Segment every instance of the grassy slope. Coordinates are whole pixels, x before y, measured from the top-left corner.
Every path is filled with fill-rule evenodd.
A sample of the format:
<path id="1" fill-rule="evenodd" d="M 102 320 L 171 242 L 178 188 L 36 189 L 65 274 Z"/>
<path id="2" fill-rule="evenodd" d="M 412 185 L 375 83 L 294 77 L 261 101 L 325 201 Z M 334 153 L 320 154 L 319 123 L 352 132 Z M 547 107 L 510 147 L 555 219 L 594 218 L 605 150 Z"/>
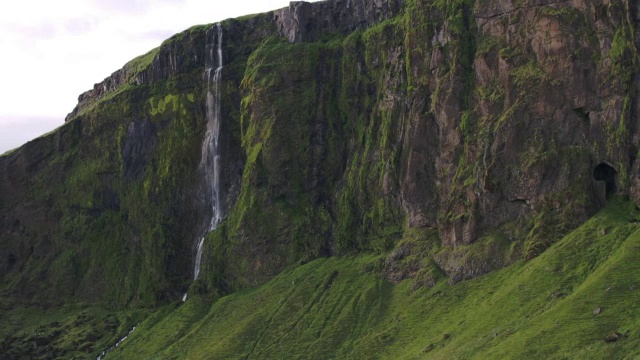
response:
<path id="1" fill-rule="evenodd" d="M 536 259 L 528 262 L 520 262 L 502 270 L 452 286 L 444 281 L 429 289 L 411 290 L 411 280 L 392 286 L 373 269 L 379 268 L 380 258 L 370 255 L 347 258 L 321 259 L 286 271 L 263 286 L 219 299 L 211 304 L 206 298 L 193 297 L 184 304 L 174 304 L 160 310 L 143 322 L 122 347 L 109 354 L 108 358 L 275 358 L 385 358 L 402 359 L 425 358 L 616 358 L 640 356 L 640 307 L 637 301 L 640 291 L 640 229 L 626 202 L 614 200 L 609 206 Z M 615 342 L 606 344 L 603 339 L 616 331 L 627 336 Z M 603 308 L 599 315 L 592 314 L 597 307 Z"/>
<path id="2" fill-rule="evenodd" d="M 94 306 L 72 305 L 54 309 L 44 309 L 32 307 L 9 307 L 10 311 L 4 311 L 8 305 L 0 302 L 0 324 L 0 340 L 0 359 L 35 358 L 35 359 L 50 358 L 79 359 L 94 358 L 103 350 L 109 347 L 126 334 L 133 325 L 148 317 L 150 311 L 145 309 L 116 311 Z"/>

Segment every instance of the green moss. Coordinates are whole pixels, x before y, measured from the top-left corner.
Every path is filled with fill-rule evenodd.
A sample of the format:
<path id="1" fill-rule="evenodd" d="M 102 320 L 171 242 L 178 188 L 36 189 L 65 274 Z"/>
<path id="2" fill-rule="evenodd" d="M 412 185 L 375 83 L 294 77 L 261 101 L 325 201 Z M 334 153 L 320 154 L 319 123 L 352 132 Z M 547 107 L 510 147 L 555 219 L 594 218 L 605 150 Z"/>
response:
<path id="1" fill-rule="evenodd" d="M 528 94 L 536 94 L 536 91 L 542 87 L 548 79 L 546 74 L 537 62 L 531 61 L 512 70 L 510 75 L 511 75 L 513 83 L 519 88 L 519 96 L 526 98 Z"/>
<path id="2" fill-rule="evenodd" d="M 611 74 L 613 81 L 617 81 L 628 89 L 634 70 L 637 66 L 637 57 L 632 29 L 628 24 L 619 28 L 614 35 L 609 56 L 611 60 Z"/>
<path id="3" fill-rule="evenodd" d="M 401 223 L 394 203 L 380 192 L 386 177 L 388 183 L 397 179 L 399 152 L 392 146 L 397 136 L 398 120 L 397 113 L 398 109 L 369 109 L 365 112 L 357 112 L 362 105 L 346 99 L 341 104 L 345 114 L 356 121 L 357 127 L 353 129 L 358 143 L 355 149 L 356 153 L 347 165 L 346 177 L 347 182 L 338 196 L 338 242 L 343 250 L 349 249 L 348 243 L 357 248 L 367 247 L 367 236 L 374 235 L 385 226 Z M 376 63 L 387 64 L 386 60 L 378 53 L 374 53 L 375 45 L 382 39 L 372 40 L 376 33 L 365 35 L 365 42 L 362 46 L 369 50 L 366 59 L 367 66 L 375 67 Z M 366 87 L 368 79 L 348 79 L 343 88 L 344 95 L 353 87 Z M 373 103 L 374 99 L 364 98 L 364 104 Z M 357 64 L 345 62 L 343 66 L 357 66 Z M 346 239 L 358 239 L 356 244 Z M 384 85 L 378 84 L 380 91 Z M 372 43 L 371 48 L 366 43 Z M 383 66 L 380 71 L 385 71 Z"/>
<path id="4" fill-rule="evenodd" d="M 578 8 L 573 6 L 563 6 L 559 7 L 547 6 L 543 6 L 538 9 L 538 14 L 542 16 L 552 17 L 558 19 L 566 26 L 575 31 L 581 30 L 586 23 L 585 13 Z"/>
<path id="5" fill-rule="evenodd" d="M 145 54 L 139 56 L 130 61 L 123 67 L 127 75 L 126 83 L 129 83 L 133 81 L 137 75 L 148 69 L 159 52 L 160 50 L 160 46 L 149 51 Z"/>
<path id="6" fill-rule="evenodd" d="M 178 96 L 173 94 L 168 94 L 163 98 L 152 98 L 148 100 L 148 104 L 151 108 L 150 113 L 153 116 L 157 115 L 160 113 L 164 113 L 168 110 L 172 113 L 174 108 L 177 104 Z"/>
<path id="7" fill-rule="evenodd" d="M 511 47 L 504 47 L 499 50 L 499 55 L 501 59 L 508 60 L 513 59 L 517 57 L 522 55 L 521 50 L 517 48 Z"/>
<path id="8" fill-rule="evenodd" d="M 37 307 L 22 306 L 16 307 L 3 306 L 3 327 L 0 335 L 4 340 L 2 349 L 3 355 L 13 358 L 27 357 L 38 358 L 53 356 L 60 358 L 95 358 L 104 350 L 112 346 L 134 326 L 151 313 L 145 310 L 140 310 L 113 312 L 99 307 L 84 306 L 66 306 L 62 308 L 44 310 Z"/>
<path id="9" fill-rule="evenodd" d="M 167 39 L 162 42 L 161 47 L 165 47 L 183 42 L 187 37 L 192 36 L 190 37 L 196 36 L 200 33 L 204 33 L 210 28 L 212 24 L 202 24 L 200 25 L 196 25 L 174 35 Z"/>
<path id="10" fill-rule="evenodd" d="M 485 55 L 498 48 L 503 42 L 501 38 L 496 36 L 484 36 L 481 37 L 476 50 L 476 56 L 481 56 Z M 501 58 L 506 58 L 502 54 L 502 49 L 501 52 Z"/>
<path id="11" fill-rule="evenodd" d="M 405 211 L 397 195 L 403 185 L 408 150 L 401 147 L 417 116 L 431 119 L 443 104 L 456 107 L 458 116 L 450 119 L 462 142 L 450 157 L 454 164 L 449 191 L 438 191 L 441 227 L 475 218 L 477 195 L 488 187 L 499 188 L 509 175 L 488 176 L 499 157 L 496 141 L 501 133 L 528 120 L 526 112 L 530 100 L 552 81 L 537 61 L 523 61 L 523 47 L 506 47 L 499 37 L 479 37 L 472 13 L 473 1 L 406 1 L 403 14 L 343 38 L 331 33 L 316 43 L 290 44 L 277 37 L 253 38 L 225 49 L 235 60 L 224 69 L 223 83 L 225 124 L 229 130 L 229 155 L 240 182 L 229 187 L 238 197 L 224 222 L 206 240 L 202 277 L 189 290 L 194 302 L 164 307 L 144 324 L 145 335 L 130 345 L 142 357 L 198 357 L 213 353 L 222 357 L 304 357 L 301 349 L 329 358 L 416 357 L 464 358 L 488 354 L 503 357 L 541 356 L 574 350 L 573 345 L 559 344 L 543 332 L 554 348 L 549 350 L 528 328 L 547 331 L 548 317 L 527 320 L 523 308 L 538 316 L 557 304 L 533 291 L 521 294 L 514 284 L 531 283 L 537 292 L 550 286 L 543 266 L 560 266 L 542 250 L 554 251 L 554 243 L 575 224 L 576 213 L 590 205 L 578 182 L 586 183 L 580 174 L 564 194 L 551 194 L 529 223 L 519 221 L 509 233 L 491 232 L 469 246 L 441 249 L 433 230 L 407 229 Z M 196 171 L 201 151 L 204 92 L 199 68 L 161 82 L 136 86 L 128 83 L 86 109 L 77 120 L 69 151 L 55 158 L 47 173 L 33 185 L 33 196 L 55 212 L 61 230 L 50 238 L 44 230 L 32 238 L 56 244 L 45 260 L 30 259 L 28 274 L 10 279 L 9 289 L 33 282 L 48 271 L 48 284 L 41 285 L 43 293 L 80 297 L 118 307 L 157 306 L 189 285 L 191 237 L 200 216 L 184 209 L 184 201 L 198 182 Z M 563 164 L 588 160 L 589 149 L 548 143 L 539 145 L 541 133 L 534 131 L 516 165 L 526 169 L 558 160 Z M 129 128 L 141 121 L 152 123 L 151 151 L 138 153 L 133 160 L 145 162 L 140 176 L 127 174 L 124 153 Z M 417 267 L 411 284 L 392 286 L 375 273 L 386 265 L 384 254 L 403 246 L 412 247 L 412 253 L 400 262 L 402 268 Z M 507 85 L 495 78 L 482 87 L 476 84 L 473 62 L 477 56 L 500 57 L 514 66 Z M 476 276 L 517 259 L 524 237 L 524 254 L 533 261 L 452 288 L 440 281 L 446 272 L 466 278 L 465 269 L 476 267 Z M 610 55 L 614 73 L 626 76 L 632 33 L 623 29 L 616 34 Z M 624 115 L 608 129 L 612 156 L 626 144 L 633 94 L 622 105 Z M 225 297 L 210 305 L 218 296 L 264 283 L 289 265 L 311 262 L 305 266 L 288 270 L 266 286 Z M 125 65 L 135 73 L 145 70 L 159 51 L 155 49 Z M 170 38 L 163 46 L 178 45 L 190 37 L 201 36 L 208 26 L 196 27 Z M 540 12 L 570 23 L 582 21 L 576 12 L 561 8 Z M 519 315 L 503 324 L 491 306 L 497 304 Z M 560 278 L 562 292 L 584 284 L 569 275 Z M 620 184 L 629 184 L 628 165 L 618 164 Z M 449 36 L 442 44 L 432 41 L 433 34 L 445 27 Z M 50 188 L 47 182 L 59 172 L 65 175 L 58 188 Z M 274 25 L 267 20 L 250 28 L 258 33 Z M 242 311 L 253 303 L 266 304 L 252 315 Z M 580 263 L 580 276 L 590 276 L 595 268 Z M 431 51 L 439 51 L 442 64 L 429 64 Z M 477 101 L 487 101 L 490 111 L 481 116 Z M 622 233 L 634 229 L 607 218 Z M 342 254 L 345 258 L 310 261 L 331 254 Z M 529 266 L 537 269 L 537 277 L 526 275 Z M 493 335 L 507 328 L 505 341 Z M 238 21 L 263 21 L 256 15 Z M 428 284 L 438 290 L 420 289 Z"/>
<path id="12" fill-rule="evenodd" d="M 214 355 L 226 358 L 246 357 L 261 358 L 304 357 L 311 353 L 320 358 L 381 358 L 385 359 L 436 358 L 502 358 L 621 357 L 638 355 L 638 338 L 632 331 L 639 325 L 635 314 L 639 311 L 634 290 L 640 288 L 639 267 L 633 258 L 640 245 L 640 233 L 625 203 L 617 201 L 531 262 L 517 262 L 502 270 L 454 285 L 440 279 L 433 287 L 416 287 L 412 279 L 393 285 L 382 279 L 376 271 L 381 258 L 371 255 L 317 260 L 303 266 L 288 269 L 264 286 L 221 298 L 209 306 L 205 298 L 194 297 L 183 306 L 164 308 L 142 323 L 125 344 L 109 355 L 114 358 L 128 358 L 134 355 L 140 358 L 196 358 Z M 604 338 L 614 332 L 627 334 L 615 343 L 605 343 Z M 487 239 L 486 244 L 505 244 L 500 236 Z M 593 315 L 596 308 L 602 309 L 598 315 Z M 508 251 L 508 246 L 498 245 Z"/>

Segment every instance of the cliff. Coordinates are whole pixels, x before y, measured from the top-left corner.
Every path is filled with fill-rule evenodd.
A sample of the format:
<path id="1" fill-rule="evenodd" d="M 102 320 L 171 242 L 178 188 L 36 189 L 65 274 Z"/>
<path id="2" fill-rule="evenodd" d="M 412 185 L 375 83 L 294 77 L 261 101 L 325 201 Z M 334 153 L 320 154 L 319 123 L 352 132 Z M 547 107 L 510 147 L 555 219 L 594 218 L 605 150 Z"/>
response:
<path id="1" fill-rule="evenodd" d="M 288 8 L 222 22 L 224 67 L 221 74 L 220 177 L 226 219 L 204 241 L 201 277 L 191 286 L 196 244 L 211 216 L 200 164 L 206 124 L 205 46 L 217 41 L 211 26 L 197 26 L 170 38 L 158 48 L 132 61 L 84 94 L 61 128 L 0 158 L 0 268 L 3 296 L 11 301 L 55 305 L 74 299 L 117 307 L 151 306 L 180 298 L 184 292 L 225 294 L 264 283 L 289 266 L 324 257 L 372 252 L 386 255 L 381 271 L 394 283 L 409 278 L 427 286 L 445 275 L 451 283 L 469 279 L 526 258 L 531 259 L 601 209 L 612 196 L 626 196 L 640 204 L 640 164 L 638 160 L 638 3 L 633 1 L 582 0 L 400 1 L 331 0 L 317 3 L 292 2 Z"/>
<path id="2" fill-rule="evenodd" d="M 282 9 L 208 25 L 193 27 L 166 40 L 159 48 L 137 58 L 83 94 L 61 128 L 0 157 L 0 309 L 9 320 L 22 305 L 63 310 L 62 304 L 92 304 L 128 314 L 118 320 L 100 320 L 101 312 L 83 313 L 63 327 L 92 329 L 80 351 L 93 354 L 111 338 L 94 335 L 100 329 L 114 337 L 125 332 L 153 308 L 180 299 L 187 290 L 194 299 L 178 311 L 195 324 L 209 307 L 202 301 L 262 285 L 266 307 L 274 306 L 273 315 L 256 318 L 256 324 L 269 320 L 277 329 L 280 308 L 298 312 L 295 294 L 324 310 L 323 295 L 340 305 L 355 297 L 381 312 L 380 318 L 363 317 L 358 303 L 351 304 L 348 318 L 369 324 L 351 334 L 368 340 L 365 328 L 387 333 L 385 318 L 404 306 L 389 297 L 393 291 L 422 292 L 434 309 L 473 303 L 491 307 L 485 291 L 501 290 L 520 299 L 513 291 L 529 282 L 528 295 L 517 305 L 500 298 L 495 301 L 512 310 L 551 300 L 550 307 L 582 285 L 576 296 L 598 296 L 591 275 L 600 270 L 620 289 L 635 289 L 636 280 L 616 277 L 630 263 L 622 249 L 635 247 L 635 211 L 640 201 L 638 90 L 639 3 L 635 1 L 582 0 L 400 1 L 330 0 L 316 3 L 294 2 Z M 63 347 L 58 325 L 48 339 L 6 336 L 0 348 L 6 354 L 46 353 Z M 268 327 L 256 334 L 243 328 L 234 330 L 255 341 L 252 349 L 223 342 L 228 355 L 268 357 Z M 398 339 L 382 336 L 326 356 L 369 356 L 382 343 L 402 344 L 407 335 L 398 330 Z M 211 104 L 221 105 L 213 160 L 205 162 L 205 149 L 211 141 Z M 551 254 L 533 259 L 612 201 L 618 205 L 568 236 Z M 157 349 L 142 341 L 143 348 L 161 351 L 180 338 L 165 339 L 164 327 L 152 321 L 144 331 L 159 331 Z M 616 339 L 627 337 L 621 319 L 605 317 Z M 467 285 L 444 287 L 510 266 L 505 270 Z M 214 231 L 208 232 L 215 212 L 225 215 Z M 291 280 L 291 298 L 274 301 Z M 545 329 L 546 320 L 532 320 L 526 327 Z M 318 270 L 324 277 L 317 281 L 312 272 L 325 261 L 331 266 Z M 202 268 L 194 283 L 194 265 L 201 253 Z M 258 301 L 246 293 L 229 302 Z M 225 59 L 213 86 L 211 71 Z M 421 355 L 434 351 L 434 342 L 422 345 Z M 216 302 L 209 314 L 218 314 L 226 302 Z M 300 294 L 294 285 L 303 278 L 308 280 Z M 483 338 L 471 328 L 463 338 Z M 212 181 L 215 185 L 216 206 L 211 206 Z M 313 323 L 307 310 L 296 315 Z M 341 320 L 327 314 L 325 325 Z M 459 321 L 433 315 L 436 322 Z M 443 304 L 436 300 L 443 291 L 448 294 Z M 360 283 L 351 293 L 345 283 Z M 335 282 L 340 294 L 328 293 Z M 524 266 L 538 275 L 525 275 Z M 202 252 L 196 245 L 204 235 Z M 72 340 L 74 352 L 82 344 Z M 546 295 L 549 286 L 560 289 Z"/>

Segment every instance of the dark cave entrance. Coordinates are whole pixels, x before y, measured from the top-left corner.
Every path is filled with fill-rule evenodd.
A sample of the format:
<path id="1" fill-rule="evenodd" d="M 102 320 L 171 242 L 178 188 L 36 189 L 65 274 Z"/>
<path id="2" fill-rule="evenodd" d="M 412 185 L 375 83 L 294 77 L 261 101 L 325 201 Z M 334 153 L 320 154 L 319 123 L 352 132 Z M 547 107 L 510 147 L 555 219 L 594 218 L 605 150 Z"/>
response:
<path id="1" fill-rule="evenodd" d="M 13 268 L 17 261 L 16 255 L 11 253 L 8 255 L 7 264 L 7 270 L 11 270 Z"/>
<path id="2" fill-rule="evenodd" d="M 611 195 L 616 193 L 617 189 L 616 183 L 617 181 L 617 173 L 614 168 L 604 163 L 600 163 L 594 170 L 593 177 L 598 181 L 603 181 L 605 184 L 606 196 L 607 198 Z"/>

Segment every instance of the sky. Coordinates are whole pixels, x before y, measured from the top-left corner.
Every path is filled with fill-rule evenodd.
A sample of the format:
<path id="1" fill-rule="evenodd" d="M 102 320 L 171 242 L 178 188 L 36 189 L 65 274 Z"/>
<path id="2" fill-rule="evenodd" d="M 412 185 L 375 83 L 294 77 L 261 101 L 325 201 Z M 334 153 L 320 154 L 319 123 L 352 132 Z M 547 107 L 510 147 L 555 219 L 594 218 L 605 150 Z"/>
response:
<path id="1" fill-rule="evenodd" d="M 25 0 L 11 2 L 3 7 L 0 13 L 0 141 L 0 154 L 63 125 L 65 116 L 76 106 L 78 96 L 120 68 L 128 61 L 158 46 L 170 36 L 194 25 L 212 23 L 229 18 L 272 10 L 288 6 L 288 0 L 116 0 Z"/>

